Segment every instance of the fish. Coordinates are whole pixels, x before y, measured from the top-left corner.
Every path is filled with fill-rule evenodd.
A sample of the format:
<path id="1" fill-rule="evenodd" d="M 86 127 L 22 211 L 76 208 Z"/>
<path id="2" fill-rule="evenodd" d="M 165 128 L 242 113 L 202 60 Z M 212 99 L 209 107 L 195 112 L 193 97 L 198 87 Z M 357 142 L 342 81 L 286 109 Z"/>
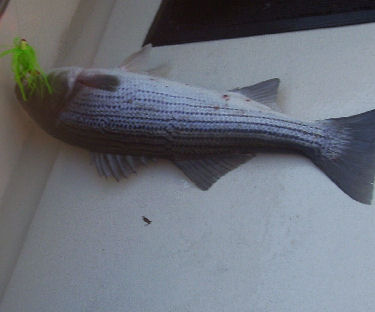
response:
<path id="1" fill-rule="evenodd" d="M 306 156 L 332 180 L 342 191 L 360 203 L 371 204 L 375 169 L 375 110 L 347 117 L 310 121 L 298 120 L 275 109 L 280 79 L 274 78 L 251 86 L 224 91 L 211 90 L 167 79 L 157 75 L 158 70 L 147 72 L 139 70 L 137 64 L 142 63 L 150 48 L 146 47 L 128 58 L 119 68 L 95 68 L 65 67 L 53 69 L 47 75 L 53 90 L 52 94 L 37 92 L 24 101 L 17 85 L 15 91 L 19 102 L 35 122 L 50 135 L 67 143 L 90 151 L 99 175 L 107 177 L 113 176 L 117 181 L 135 173 L 139 166 L 144 165 L 156 159 L 166 159 L 172 161 L 200 190 L 207 190 L 221 177 L 253 158 L 258 151 L 281 151 L 297 153 Z"/>

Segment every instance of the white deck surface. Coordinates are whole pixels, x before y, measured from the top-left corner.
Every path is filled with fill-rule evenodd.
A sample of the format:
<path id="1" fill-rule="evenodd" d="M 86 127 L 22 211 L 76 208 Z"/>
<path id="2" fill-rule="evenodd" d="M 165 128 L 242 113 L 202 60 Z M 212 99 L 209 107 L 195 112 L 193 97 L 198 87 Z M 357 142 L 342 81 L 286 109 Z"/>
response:
<path id="1" fill-rule="evenodd" d="M 222 178 L 207 192 L 198 191 L 172 164 L 162 161 L 139 171 L 138 175 L 120 183 L 98 177 L 87 152 L 61 143 L 59 151 L 38 203 L 16 265 L 0 305 L 0 312 L 137 311 L 277 311 L 281 312 L 318 311 L 375 311 L 375 207 L 360 204 L 349 198 L 307 159 L 297 155 L 270 155 L 262 154 Z M 167 61 L 172 65 L 171 79 L 222 90 L 248 85 L 273 77 L 281 78 L 279 102 L 284 112 L 302 119 L 318 119 L 351 115 L 375 108 L 375 23 L 355 26 L 154 48 L 150 61 L 154 66 Z M 95 66 L 116 66 L 129 54 L 140 47 L 160 1 L 128 0 L 116 2 L 94 61 Z M 152 224 L 145 226 L 141 216 L 152 219 Z"/>

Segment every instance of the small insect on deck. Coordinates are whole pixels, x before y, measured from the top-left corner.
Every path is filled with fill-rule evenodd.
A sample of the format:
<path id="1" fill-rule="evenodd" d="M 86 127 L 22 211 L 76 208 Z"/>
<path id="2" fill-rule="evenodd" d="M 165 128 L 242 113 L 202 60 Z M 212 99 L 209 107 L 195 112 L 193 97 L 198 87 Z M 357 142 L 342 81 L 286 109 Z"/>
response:
<path id="1" fill-rule="evenodd" d="M 142 216 L 142 220 L 146 223 L 145 226 L 146 226 L 152 223 L 152 221 L 146 217 L 144 216 Z"/>

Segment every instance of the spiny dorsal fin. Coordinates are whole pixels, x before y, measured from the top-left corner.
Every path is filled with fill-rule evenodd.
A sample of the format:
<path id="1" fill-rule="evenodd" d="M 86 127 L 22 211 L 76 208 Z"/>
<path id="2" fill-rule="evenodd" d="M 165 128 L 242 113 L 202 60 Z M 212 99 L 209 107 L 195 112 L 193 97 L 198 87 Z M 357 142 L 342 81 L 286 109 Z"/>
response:
<path id="1" fill-rule="evenodd" d="M 124 60 L 120 67 L 120 69 L 131 72 L 142 73 L 157 77 L 167 77 L 171 69 L 170 64 L 163 64 L 153 68 L 145 70 L 145 68 L 148 62 L 152 48 L 152 44 L 148 44 L 138 51 L 132 54 Z"/>
<path id="2" fill-rule="evenodd" d="M 147 44 L 140 50 L 128 56 L 120 66 L 120 68 L 127 71 L 136 72 L 142 72 L 141 68 L 144 68 L 145 64 L 149 58 L 152 49 L 152 45 L 151 44 Z"/>
<path id="3" fill-rule="evenodd" d="M 231 90 L 230 91 L 239 93 L 255 101 L 265 105 L 277 111 L 281 111 L 279 107 L 276 103 L 278 88 L 280 83 L 280 79 L 276 78 L 267 80 L 248 87 L 238 88 Z"/>
<path id="4" fill-rule="evenodd" d="M 174 161 L 175 165 L 184 172 L 184 173 L 196 186 L 202 190 L 208 190 L 217 180 L 230 171 L 236 168 L 247 161 L 256 155 L 250 154 L 244 155 L 235 155 L 219 156 L 215 156 L 208 158 L 197 159 L 191 160 L 186 160 Z"/>
<path id="5" fill-rule="evenodd" d="M 157 77 L 164 77 L 164 78 L 168 76 L 171 70 L 171 66 L 168 64 L 163 64 L 156 67 L 146 71 L 146 73 L 152 76 Z"/>

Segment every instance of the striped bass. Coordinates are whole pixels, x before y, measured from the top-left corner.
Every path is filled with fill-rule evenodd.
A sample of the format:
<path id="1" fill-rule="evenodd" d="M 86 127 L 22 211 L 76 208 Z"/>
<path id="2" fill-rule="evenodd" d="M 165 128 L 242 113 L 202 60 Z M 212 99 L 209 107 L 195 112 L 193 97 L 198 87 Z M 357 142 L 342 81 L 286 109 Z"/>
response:
<path id="1" fill-rule="evenodd" d="M 260 149 L 293 151 L 305 155 L 348 195 L 361 203 L 371 204 L 375 166 L 375 110 L 349 117 L 306 122 L 295 119 L 269 108 L 275 103 L 279 80 L 273 79 L 248 87 L 222 92 L 192 86 L 143 73 L 132 71 L 130 64 L 139 56 L 135 55 L 123 67 L 112 69 L 85 69 L 77 67 L 56 68 L 47 75 L 54 93 L 35 94 L 25 102 L 16 86 L 16 91 L 19 101 L 32 118 L 49 134 L 67 143 L 90 150 L 100 175 L 113 176 L 118 180 L 135 171 L 137 166 L 152 159 L 159 158 L 172 160 L 201 190 L 206 190 L 223 175 L 242 164 L 254 156 L 254 152 Z"/>

